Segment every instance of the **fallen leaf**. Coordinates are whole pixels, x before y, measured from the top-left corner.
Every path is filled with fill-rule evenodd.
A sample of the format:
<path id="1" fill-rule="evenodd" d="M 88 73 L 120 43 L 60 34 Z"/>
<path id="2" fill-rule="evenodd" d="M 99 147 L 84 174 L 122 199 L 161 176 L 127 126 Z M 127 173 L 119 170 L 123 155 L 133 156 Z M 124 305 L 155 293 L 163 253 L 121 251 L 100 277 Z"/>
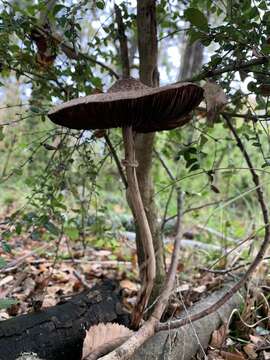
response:
<path id="1" fill-rule="evenodd" d="M 215 330 L 212 334 L 210 345 L 213 348 L 220 349 L 224 343 L 226 339 L 228 332 L 227 325 L 225 322 L 219 329 Z"/>
<path id="2" fill-rule="evenodd" d="M 246 359 L 244 355 L 242 353 L 238 352 L 234 352 L 220 351 L 220 353 L 225 360 L 244 360 Z"/>
<path id="3" fill-rule="evenodd" d="M 243 348 L 244 352 L 245 352 L 249 359 L 256 359 L 258 356 L 255 350 L 256 348 L 255 344 L 250 343 L 250 344 L 245 345 Z"/>
<path id="4" fill-rule="evenodd" d="M 181 292 L 188 291 L 190 289 L 190 285 L 188 284 L 184 284 L 182 285 L 178 287 L 177 286 L 176 292 Z"/>
<path id="5" fill-rule="evenodd" d="M 249 335 L 249 337 L 253 344 L 255 344 L 257 346 L 263 343 L 264 343 L 264 338 L 259 336 Z"/>
<path id="6" fill-rule="evenodd" d="M 219 353 L 219 351 L 215 350 L 208 350 L 207 355 L 207 359 L 210 360 L 224 360 L 224 359 Z"/>
<path id="7" fill-rule="evenodd" d="M 196 287 L 192 290 L 200 294 L 204 293 L 206 290 L 206 285 L 203 285 Z"/>
<path id="8" fill-rule="evenodd" d="M 263 351 L 264 360 L 270 360 L 270 352 Z"/>
<path id="9" fill-rule="evenodd" d="M 138 288 L 137 284 L 134 283 L 127 279 L 125 279 L 120 282 L 120 287 L 124 289 L 126 289 L 132 292 L 137 292 L 138 290 Z"/>
<path id="10" fill-rule="evenodd" d="M 101 323 L 93 326 L 86 332 L 86 336 L 84 340 L 83 347 L 83 352 L 82 359 L 83 359 L 96 349 L 102 345 L 122 337 L 132 336 L 133 331 L 122 325 L 110 323 L 105 324 Z"/>
<path id="11" fill-rule="evenodd" d="M 11 282 L 12 280 L 13 282 L 14 277 L 11 275 L 9 275 L 7 276 L 0 281 L 0 287 L 5 285 Z"/>

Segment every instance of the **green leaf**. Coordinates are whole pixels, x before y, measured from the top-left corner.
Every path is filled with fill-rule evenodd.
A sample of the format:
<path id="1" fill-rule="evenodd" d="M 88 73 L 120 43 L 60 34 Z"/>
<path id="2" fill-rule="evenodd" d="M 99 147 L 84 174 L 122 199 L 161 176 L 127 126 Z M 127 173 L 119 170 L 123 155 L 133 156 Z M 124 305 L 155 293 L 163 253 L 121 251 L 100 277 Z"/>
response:
<path id="1" fill-rule="evenodd" d="M 77 228 L 73 227 L 65 227 L 64 230 L 65 234 L 72 240 L 74 240 L 78 239 L 79 235 L 79 232 Z"/>
<path id="2" fill-rule="evenodd" d="M 104 1 L 100 0 L 102 1 L 97 1 L 96 4 L 97 8 L 101 9 L 102 11 L 104 9 L 105 5 Z"/>
<path id="3" fill-rule="evenodd" d="M 6 309 L 10 307 L 11 305 L 19 303 L 17 302 L 19 301 L 12 299 L 7 298 L 5 299 L 0 299 L 0 309 Z"/>
<path id="4" fill-rule="evenodd" d="M 6 265 L 6 261 L 1 257 L 0 258 L 0 269 L 4 267 Z"/>
<path id="5" fill-rule="evenodd" d="M 14 170 L 13 168 L 13 173 L 16 175 L 20 176 L 24 173 L 23 172 L 21 168 L 15 168 Z"/>
<path id="6" fill-rule="evenodd" d="M 195 8 L 188 8 L 184 13 L 184 17 L 193 25 L 199 29 L 205 31 L 206 33 L 209 29 L 208 25 L 208 21 L 205 15 L 199 10 Z"/>
<path id="7" fill-rule="evenodd" d="M 269 44 L 265 44 L 263 45 L 262 46 L 262 50 L 264 54 L 270 54 L 270 45 Z"/>
<path id="8" fill-rule="evenodd" d="M 265 1 L 261 1 L 261 2 L 258 7 L 262 10 L 267 10 L 267 6 Z"/>
<path id="9" fill-rule="evenodd" d="M 31 105 L 30 110 L 31 112 L 36 113 L 40 113 L 40 109 L 38 107 L 32 106 Z"/>
<path id="10" fill-rule="evenodd" d="M 53 15 L 55 15 L 64 8 L 65 8 L 65 6 L 61 4 L 56 4 L 53 9 Z"/>
<path id="11" fill-rule="evenodd" d="M 256 89 L 256 83 L 252 81 L 253 82 L 251 82 L 247 85 L 247 89 L 251 92 L 254 92 Z"/>
<path id="12" fill-rule="evenodd" d="M 202 134 L 200 138 L 200 147 L 204 147 L 202 146 L 204 145 L 208 142 L 208 138 L 204 135 Z"/>
<path id="13" fill-rule="evenodd" d="M 1 142 L 4 138 L 3 127 L 0 127 L 0 140 Z"/>
<path id="14" fill-rule="evenodd" d="M 60 230 L 51 222 L 49 222 L 44 225 L 44 226 L 48 231 L 54 235 L 58 236 L 60 232 Z"/>

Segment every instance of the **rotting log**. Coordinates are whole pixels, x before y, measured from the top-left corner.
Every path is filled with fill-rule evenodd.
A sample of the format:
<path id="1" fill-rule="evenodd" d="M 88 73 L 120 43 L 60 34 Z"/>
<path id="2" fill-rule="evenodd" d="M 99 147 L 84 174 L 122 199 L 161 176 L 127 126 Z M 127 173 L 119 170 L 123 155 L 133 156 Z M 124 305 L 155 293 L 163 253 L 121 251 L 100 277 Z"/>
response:
<path id="1" fill-rule="evenodd" d="M 0 360 L 15 360 L 23 352 L 32 352 L 37 354 L 40 358 L 48 360 L 62 360 L 66 359 L 79 360 L 81 359 L 82 346 L 85 335 L 85 329 L 87 329 L 92 325 L 102 322 L 118 322 L 127 325 L 128 319 L 127 315 L 122 311 L 120 291 L 115 282 L 109 281 L 104 281 L 101 285 L 97 285 L 91 289 L 75 296 L 65 302 L 44 310 L 26 315 L 22 315 L 5 321 L 0 322 Z"/>
<path id="2" fill-rule="evenodd" d="M 243 296 L 238 292 L 222 306 L 220 308 L 217 312 L 211 314 L 191 324 L 190 323 L 178 329 L 161 331 L 157 333 L 151 338 L 132 356 L 131 360 L 139 360 L 143 359 L 152 360 L 175 360 L 179 359 L 184 360 L 190 360 L 199 350 L 206 349 L 209 343 L 212 334 L 214 330 L 218 329 L 223 322 L 227 322 L 233 310 L 240 307 L 243 302 Z M 192 314 L 197 313 L 207 308 L 214 303 L 226 293 L 231 286 L 230 284 L 212 294 L 208 297 L 201 300 L 190 309 L 188 309 L 188 314 Z M 183 318 L 187 316 L 187 314 L 183 314 Z"/>

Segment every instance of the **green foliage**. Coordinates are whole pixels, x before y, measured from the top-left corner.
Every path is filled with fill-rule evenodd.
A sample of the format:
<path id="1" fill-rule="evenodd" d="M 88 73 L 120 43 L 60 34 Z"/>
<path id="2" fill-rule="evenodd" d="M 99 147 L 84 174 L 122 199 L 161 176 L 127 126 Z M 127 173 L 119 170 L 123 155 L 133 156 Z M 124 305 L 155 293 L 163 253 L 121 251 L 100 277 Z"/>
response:
<path id="1" fill-rule="evenodd" d="M 13 299 L 10 299 L 6 298 L 8 299 L 0 299 L 0 311 L 1 309 L 5 309 L 9 308 L 12 304 L 13 305 L 17 303 L 17 301 Z"/>
<path id="2" fill-rule="evenodd" d="M 73 240 L 90 241 L 102 245 L 110 243 L 115 247 L 115 233 L 122 229 L 135 230 L 130 220 L 131 215 L 125 203 L 124 190 L 115 166 L 103 139 L 96 139 L 91 132 L 83 132 L 63 129 L 54 126 L 47 120 L 46 113 L 55 103 L 90 94 L 95 90 L 109 87 L 114 80 L 113 72 L 120 73 L 119 47 L 113 9 L 110 2 L 99 0 L 90 4 L 87 0 L 78 2 L 59 1 L 48 15 L 49 27 L 43 40 L 51 59 L 45 64 L 38 60 L 41 55 L 35 32 L 40 26 L 40 14 L 46 12 L 46 1 L 2 1 L 0 12 L 0 81 L 3 92 L 3 109 L 1 113 L 0 124 L 15 122 L 10 126 L 0 126 L 0 175 L 2 212 L 8 215 L 9 227 L 2 235 L 2 247 L 8 252 L 9 237 L 27 232 L 33 239 L 48 240 L 58 238 L 64 234 Z M 219 70 L 217 75 L 212 77 L 225 91 L 229 101 L 225 111 L 245 116 L 233 119 L 238 132 L 261 175 L 264 183 L 268 186 L 270 155 L 268 118 L 270 89 L 270 68 L 269 61 L 236 70 L 236 64 L 269 56 L 270 11 L 268 2 L 244 0 L 240 2 L 228 1 L 226 6 L 221 2 L 198 0 L 183 2 L 162 0 L 157 3 L 157 16 L 161 74 L 167 60 L 176 56 L 184 29 L 188 28 L 187 34 L 191 42 L 201 41 L 205 51 L 205 63 L 203 69 L 191 79 L 204 84 L 206 74 Z M 244 236 L 244 229 L 252 222 L 260 224 L 257 205 L 247 169 L 221 116 L 217 116 L 213 125 L 195 115 L 193 121 L 183 129 L 157 134 L 155 147 L 175 177 L 176 181 L 171 180 L 158 159 L 154 157 L 155 198 L 162 218 L 170 189 L 173 188 L 166 216 L 173 216 L 176 212 L 176 191 L 179 187 L 186 192 L 186 208 L 194 208 L 202 204 L 219 200 L 218 205 L 188 212 L 185 216 L 187 224 L 204 223 L 232 235 Z M 120 6 L 129 43 L 133 76 L 138 76 L 138 54 L 136 42 L 136 10 L 127 2 L 122 1 Z M 116 130 L 110 133 L 110 138 L 121 159 L 121 133 Z M 167 64 L 168 77 L 177 80 L 175 75 L 179 70 Z M 166 49 L 173 48 L 176 52 L 170 56 Z M 221 72 L 229 66 L 230 70 Z"/>
<path id="3" fill-rule="evenodd" d="M 185 19 L 187 20 L 198 29 L 199 29 L 206 32 L 209 30 L 208 25 L 208 21 L 205 15 L 199 10 L 195 8 L 189 8 L 185 10 L 184 15 Z"/>

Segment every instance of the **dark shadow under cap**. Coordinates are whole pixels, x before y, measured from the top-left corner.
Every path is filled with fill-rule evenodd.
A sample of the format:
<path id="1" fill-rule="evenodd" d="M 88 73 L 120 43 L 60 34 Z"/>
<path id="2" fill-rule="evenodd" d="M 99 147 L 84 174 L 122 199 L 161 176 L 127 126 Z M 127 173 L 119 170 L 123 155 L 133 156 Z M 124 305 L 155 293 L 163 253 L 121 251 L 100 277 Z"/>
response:
<path id="1" fill-rule="evenodd" d="M 111 128 L 132 126 L 134 131 L 143 133 L 173 129 L 182 126 L 191 118 L 186 116 L 200 103 L 203 97 L 203 89 L 198 85 L 191 83 L 178 83 L 157 88 L 152 88 L 143 84 L 138 80 L 131 78 L 119 80 L 111 87 L 107 93 L 95 94 L 72 100 L 55 107 L 48 115 L 51 120 L 56 124 L 75 129 L 107 129 Z"/>

